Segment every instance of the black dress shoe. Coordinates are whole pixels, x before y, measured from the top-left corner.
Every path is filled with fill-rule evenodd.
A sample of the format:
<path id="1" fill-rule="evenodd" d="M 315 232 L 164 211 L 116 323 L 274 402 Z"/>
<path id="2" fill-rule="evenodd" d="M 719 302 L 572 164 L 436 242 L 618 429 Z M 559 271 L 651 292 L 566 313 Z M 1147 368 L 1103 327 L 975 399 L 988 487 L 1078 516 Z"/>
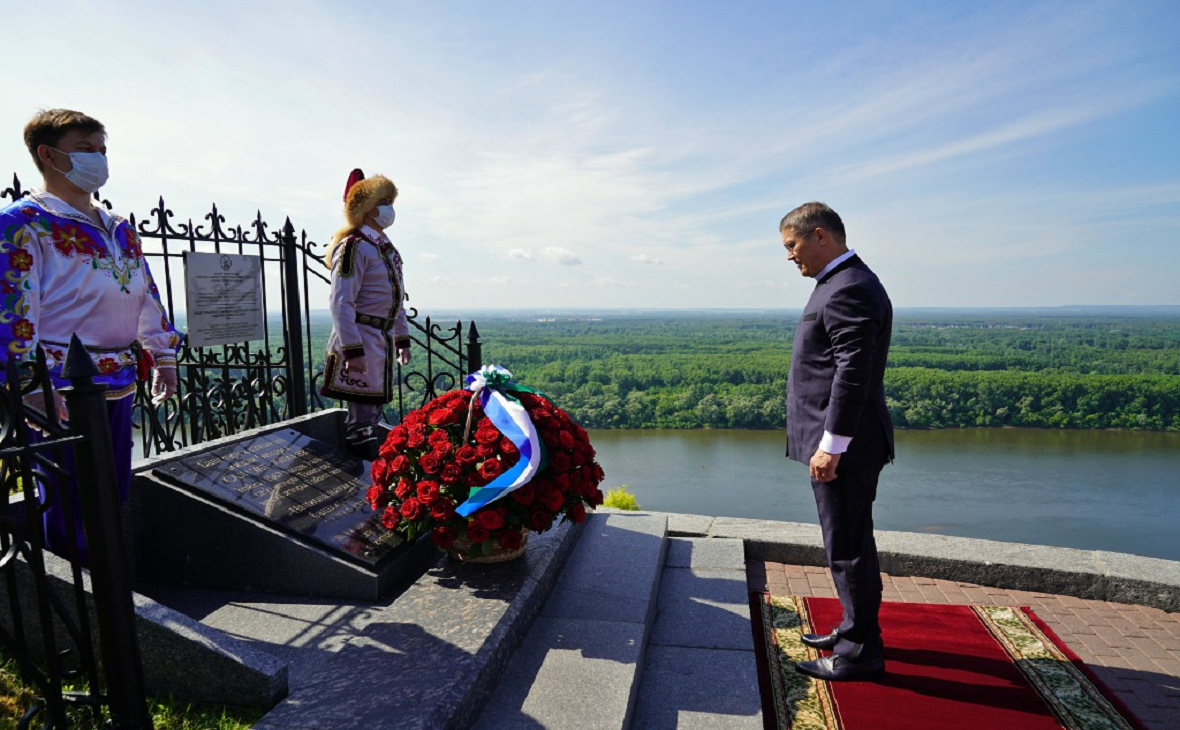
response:
<path id="1" fill-rule="evenodd" d="M 796 670 L 800 673 L 819 679 L 827 681 L 865 680 L 879 677 L 884 673 L 885 663 L 882 657 L 859 661 L 854 661 L 838 655 L 832 655 L 813 660 L 796 663 Z"/>
<path id="2" fill-rule="evenodd" d="M 830 651 L 835 647 L 839 640 L 837 630 L 833 630 L 830 634 L 803 634 L 800 641 L 805 645 L 819 650 Z"/>
<path id="3" fill-rule="evenodd" d="M 377 457 L 379 452 L 380 444 L 379 440 L 375 437 L 354 442 L 347 442 L 346 447 L 347 453 L 364 461 L 374 461 Z"/>

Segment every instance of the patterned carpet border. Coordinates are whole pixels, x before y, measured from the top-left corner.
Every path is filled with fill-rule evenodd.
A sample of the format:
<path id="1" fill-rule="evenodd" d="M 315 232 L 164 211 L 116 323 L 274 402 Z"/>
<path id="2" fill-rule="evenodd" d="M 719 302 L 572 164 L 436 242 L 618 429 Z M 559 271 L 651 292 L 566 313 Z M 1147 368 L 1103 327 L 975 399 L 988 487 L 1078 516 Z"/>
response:
<path id="1" fill-rule="evenodd" d="M 970 609 L 1066 730 L 1143 730 L 1143 726 L 1101 682 L 1033 611 L 1026 607 L 970 605 Z M 795 663 L 820 656 L 818 652 L 802 644 L 801 634 L 816 633 L 805 598 L 756 594 L 767 668 L 763 677 L 768 685 L 767 727 L 777 727 L 781 730 L 845 730 L 831 683 L 814 680 L 793 670 Z"/>

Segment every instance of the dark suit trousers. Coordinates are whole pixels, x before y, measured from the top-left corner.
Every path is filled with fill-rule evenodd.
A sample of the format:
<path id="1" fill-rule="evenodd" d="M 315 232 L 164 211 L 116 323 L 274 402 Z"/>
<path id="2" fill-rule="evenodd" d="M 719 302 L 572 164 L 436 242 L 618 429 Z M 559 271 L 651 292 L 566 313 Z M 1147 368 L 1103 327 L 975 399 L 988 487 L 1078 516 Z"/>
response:
<path id="1" fill-rule="evenodd" d="M 873 531 L 872 509 L 881 467 L 846 468 L 842 461 L 835 480 L 827 483 L 811 481 L 817 505 L 827 560 L 844 613 L 844 618 L 838 629 L 840 640 L 834 650 L 836 654 L 852 659 L 872 659 L 881 655 L 882 648 L 878 618 L 882 589 L 877 551 Z M 816 627 L 817 631 L 824 633 L 823 627 Z"/>

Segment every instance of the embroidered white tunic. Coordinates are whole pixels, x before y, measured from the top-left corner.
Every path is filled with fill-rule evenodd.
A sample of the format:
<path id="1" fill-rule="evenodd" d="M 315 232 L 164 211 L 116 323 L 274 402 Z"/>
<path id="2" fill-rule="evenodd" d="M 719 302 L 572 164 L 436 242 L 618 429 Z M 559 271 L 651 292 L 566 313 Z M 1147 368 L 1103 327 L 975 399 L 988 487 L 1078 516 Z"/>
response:
<path id="1" fill-rule="evenodd" d="M 333 327 L 328 343 L 323 387 L 320 392 L 325 396 L 354 402 L 384 404 L 392 401 L 395 382 L 393 370 L 397 346 L 409 346 L 410 340 L 405 310 L 402 259 L 396 249 L 384 233 L 366 225 L 341 243 L 332 269 L 330 303 Z M 344 373 L 343 364 L 348 355 L 363 355 L 366 373 L 360 375 L 354 370 Z"/>
<path id="2" fill-rule="evenodd" d="M 183 338 L 169 322 L 141 249 L 139 237 L 127 221 L 100 208 L 101 226 L 57 197 L 46 192 L 33 192 L 0 211 L 0 336 L 1 358 L 28 362 L 39 343 L 44 349 L 55 386 L 69 385 L 59 376 L 71 335 L 76 333 L 90 354 L 101 375 L 95 380 L 108 384 L 108 400 L 124 397 L 134 392 L 136 367 L 132 344 L 136 341 L 153 354 L 158 366 L 176 366 L 176 349 Z"/>

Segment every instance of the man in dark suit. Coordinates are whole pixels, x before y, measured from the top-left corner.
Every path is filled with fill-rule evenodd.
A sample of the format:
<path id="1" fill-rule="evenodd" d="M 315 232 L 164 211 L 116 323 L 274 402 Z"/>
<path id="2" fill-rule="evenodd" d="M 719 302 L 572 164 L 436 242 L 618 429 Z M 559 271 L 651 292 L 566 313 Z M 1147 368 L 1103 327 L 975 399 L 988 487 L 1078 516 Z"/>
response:
<path id="1" fill-rule="evenodd" d="M 829 634 L 804 634 L 804 644 L 833 653 L 815 660 L 798 663 L 798 671 L 825 680 L 864 679 L 885 671 L 878 616 L 882 588 L 871 514 L 880 471 L 893 457 L 893 430 L 884 395 L 883 378 L 891 337 L 892 305 L 878 278 L 847 245 L 842 219 L 826 204 L 811 202 L 794 209 L 781 220 L 780 231 L 789 260 L 798 266 L 801 274 L 817 282 L 795 331 L 788 385 L 787 410 L 788 457 L 808 465 L 829 566 L 844 613 L 842 622 Z"/>

